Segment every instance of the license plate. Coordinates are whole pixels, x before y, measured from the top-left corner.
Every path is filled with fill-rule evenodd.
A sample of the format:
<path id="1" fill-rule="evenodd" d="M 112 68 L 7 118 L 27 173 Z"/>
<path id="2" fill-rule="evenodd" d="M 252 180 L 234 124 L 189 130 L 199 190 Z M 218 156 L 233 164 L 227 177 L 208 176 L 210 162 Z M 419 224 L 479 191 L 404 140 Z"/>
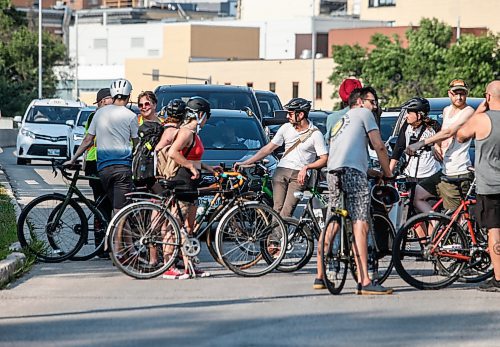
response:
<path id="1" fill-rule="evenodd" d="M 47 149 L 47 155 L 52 156 L 59 156 L 60 154 L 60 149 Z"/>

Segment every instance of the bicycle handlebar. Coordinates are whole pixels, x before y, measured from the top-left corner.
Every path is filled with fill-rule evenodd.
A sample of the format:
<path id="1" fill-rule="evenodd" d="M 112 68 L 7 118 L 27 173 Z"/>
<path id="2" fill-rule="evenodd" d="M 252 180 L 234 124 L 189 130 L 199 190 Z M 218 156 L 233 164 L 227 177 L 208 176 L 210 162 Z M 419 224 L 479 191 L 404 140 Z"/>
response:
<path id="1" fill-rule="evenodd" d="M 71 180 L 74 176 L 72 174 L 67 172 L 68 168 L 70 170 L 80 171 L 82 169 L 82 165 L 81 164 L 77 164 L 75 163 L 71 165 L 64 165 L 64 161 L 58 160 L 52 160 L 51 167 L 52 165 L 53 171 L 51 172 L 55 173 L 54 177 L 58 176 L 57 175 L 57 170 L 59 170 L 64 178 Z"/>

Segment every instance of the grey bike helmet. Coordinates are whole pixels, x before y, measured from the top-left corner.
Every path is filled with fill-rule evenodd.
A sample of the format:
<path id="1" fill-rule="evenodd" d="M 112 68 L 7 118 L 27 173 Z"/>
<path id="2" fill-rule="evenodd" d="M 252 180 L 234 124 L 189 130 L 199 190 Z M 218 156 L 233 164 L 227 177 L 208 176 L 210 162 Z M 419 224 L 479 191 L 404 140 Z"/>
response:
<path id="1" fill-rule="evenodd" d="M 113 81 L 110 87 L 110 93 L 113 98 L 122 96 L 123 97 L 130 96 L 132 90 L 132 86 L 130 82 L 128 80 L 124 79 L 119 79 L 114 81 Z"/>

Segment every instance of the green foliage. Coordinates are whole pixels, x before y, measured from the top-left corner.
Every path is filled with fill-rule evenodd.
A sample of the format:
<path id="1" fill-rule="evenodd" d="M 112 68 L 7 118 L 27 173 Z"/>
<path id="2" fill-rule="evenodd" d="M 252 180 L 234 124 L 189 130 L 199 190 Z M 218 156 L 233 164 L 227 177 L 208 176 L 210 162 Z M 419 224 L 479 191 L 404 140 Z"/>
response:
<path id="1" fill-rule="evenodd" d="M 0 184 L 0 210 L 2 211 L 0 214 L 0 260 L 4 259 L 9 253 L 9 247 L 13 242 L 17 241 L 16 222 L 16 217 L 14 207 L 11 202 L 9 195 L 7 195 L 6 191 Z"/>
<path id="2" fill-rule="evenodd" d="M 0 97 L 2 114 L 11 116 L 21 115 L 30 101 L 38 96 L 38 33 L 28 29 L 26 18 L 10 6 L 10 0 L 0 0 Z M 44 31 L 42 37 L 42 72 L 43 97 L 52 97 L 55 93 L 58 80 L 53 70 L 54 66 L 67 60 L 66 49 L 60 39 Z"/>
<path id="3" fill-rule="evenodd" d="M 499 77 L 500 65 L 498 58 L 499 54 L 499 36 L 491 34 L 484 36 L 463 35 L 458 43 L 451 44 L 452 32 L 451 27 L 434 19 L 424 19 L 420 22 L 419 29 L 409 29 L 405 35 L 408 41 L 408 47 L 404 49 L 398 36 L 390 38 L 381 34 L 376 34 L 372 37 L 370 43 L 376 47 L 370 53 L 358 45 L 354 46 L 334 46 L 333 60 L 337 63 L 330 78 L 331 83 L 337 85 L 346 77 L 354 76 L 363 80 L 364 84 L 373 86 L 385 101 L 385 106 L 397 106 L 414 96 L 432 97 L 445 96 L 448 88 L 448 84 L 452 79 L 461 78 L 467 81 L 471 88 L 470 96 L 481 96 L 486 84 Z"/>

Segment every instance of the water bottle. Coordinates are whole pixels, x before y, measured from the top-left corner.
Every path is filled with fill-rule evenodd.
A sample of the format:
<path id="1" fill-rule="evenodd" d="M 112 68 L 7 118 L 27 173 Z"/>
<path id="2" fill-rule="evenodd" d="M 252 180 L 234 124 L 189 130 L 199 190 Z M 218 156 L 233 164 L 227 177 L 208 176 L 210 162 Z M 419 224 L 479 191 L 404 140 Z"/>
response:
<path id="1" fill-rule="evenodd" d="M 208 203 L 206 200 L 202 200 L 198 207 L 196 211 L 196 223 L 201 223 L 203 216 L 205 212 L 208 207 Z"/>

